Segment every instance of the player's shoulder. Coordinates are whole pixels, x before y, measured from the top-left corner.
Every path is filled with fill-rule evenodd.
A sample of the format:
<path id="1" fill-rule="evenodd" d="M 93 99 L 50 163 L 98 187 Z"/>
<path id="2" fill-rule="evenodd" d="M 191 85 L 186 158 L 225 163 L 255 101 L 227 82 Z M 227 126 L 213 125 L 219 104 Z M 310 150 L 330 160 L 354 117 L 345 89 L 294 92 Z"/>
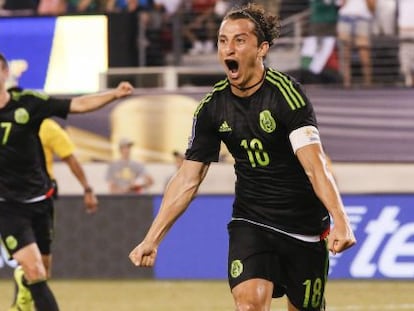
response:
<path id="1" fill-rule="evenodd" d="M 219 95 L 230 86 L 228 79 L 223 79 L 214 84 L 214 85 L 210 91 L 206 94 L 202 100 L 202 102 L 208 102 L 213 98 Z"/>
<path id="2" fill-rule="evenodd" d="M 278 89 L 285 88 L 293 88 L 297 89 L 301 88 L 301 86 L 299 82 L 293 77 L 287 73 L 271 68 L 267 68 L 266 71 L 266 76 L 265 80 L 271 85 Z"/>
<path id="3" fill-rule="evenodd" d="M 46 94 L 35 90 L 27 89 L 23 89 L 19 87 L 15 87 L 8 89 L 11 95 L 12 99 L 16 100 L 16 101 L 27 98 L 32 98 L 30 99 L 36 98 L 44 101 L 48 99 L 49 95 Z"/>
<path id="4" fill-rule="evenodd" d="M 210 91 L 206 93 L 200 102 L 196 111 L 196 114 L 204 107 L 208 104 L 219 98 L 222 93 L 230 86 L 229 82 L 227 79 L 223 79 L 214 84 L 214 85 Z"/>
<path id="5" fill-rule="evenodd" d="M 267 68 L 266 76 L 265 80 L 268 87 L 272 89 L 273 92 L 277 94 L 277 96 L 289 106 L 291 110 L 295 110 L 302 107 L 306 106 L 308 102 L 307 98 L 301 84 L 294 78 L 288 74 L 271 68 Z"/>

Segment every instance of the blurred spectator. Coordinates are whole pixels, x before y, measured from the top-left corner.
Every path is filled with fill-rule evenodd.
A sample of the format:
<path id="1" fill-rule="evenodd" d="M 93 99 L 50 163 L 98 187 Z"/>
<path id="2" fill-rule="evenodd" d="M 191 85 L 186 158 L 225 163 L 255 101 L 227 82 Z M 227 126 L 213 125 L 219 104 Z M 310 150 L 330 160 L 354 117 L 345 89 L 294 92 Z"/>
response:
<path id="1" fill-rule="evenodd" d="M 369 87 L 372 83 L 371 43 L 372 23 L 376 0 L 341 0 L 341 7 L 339 10 L 339 18 L 337 26 L 337 31 L 341 46 L 342 56 L 341 54 L 343 82 L 345 87 L 350 87 L 352 82 L 352 60 L 352 51 L 354 44 L 359 52 L 359 58 L 363 76 L 363 84 Z"/>
<path id="2" fill-rule="evenodd" d="M 398 0 L 398 29 L 400 41 L 399 57 L 400 61 L 400 69 L 404 77 L 405 86 L 410 87 L 414 87 L 414 20 L 413 16 L 414 10 L 414 0 Z"/>
<path id="3" fill-rule="evenodd" d="M 186 19 L 184 22 L 183 32 L 184 38 L 188 40 L 191 45 L 189 52 L 192 55 L 204 53 L 211 53 L 215 51 L 216 42 L 216 38 L 219 22 L 215 10 L 216 0 L 192 0 L 189 8 L 187 6 Z"/>
<path id="4" fill-rule="evenodd" d="M 278 14 L 281 20 L 283 20 L 289 17 L 302 12 L 307 9 L 308 9 L 309 4 L 309 0 L 298 0 L 290 1 L 282 0 L 278 0 L 278 6 L 279 14 Z M 265 0 L 263 1 L 267 1 L 269 0 Z"/>
<path id="5" fill-rule="evenodd" d="M 229 10 L 234 7 L 241 7 L 248 4 L 248 3 L 253 1 L 247 0 L 216 0 L 215 8 L 215 12 L 217 16 L 221 19 L 222 19 Z M 276 1 L 274 0 L 265 0 L 261 1 L 254 1 L 258 3 L 263 2 L 267 3 L 268 2 L 273 3 Z M 276 0 L 279 1 L 281 0 Z"/>
<path id="6" fill-rule="evenodd" d="M 182 0 L 154 0 L 154 3 L 155 7 L 157 10 L 165 12 L 166 16 L 170 16 L 175 14 L 179 9 L 182 4 Z"/>
<path id="7" fill-rule="evenodd" d="M 158 49 L 158 53 L 161 51 L 164 55 L 156 57 L 159 59 L 165 58 L 165 55 L 173 50 L 173 40 L 174 26 L 175 28 L 174 21 L 180 18 L 177 13 L 180 12 L 183 4 L 183 0 L 154 0 L 154 8 L 156 13 L 161 17 L 159 18 L 160 22 L 158 28 L 159 34 L 157 40 L 163 43 L 155 47 L 152 52 L 155 52 L 155 49 Z M 155 65 L 162 65 L 166 64 L 162 62 L 158 64 L 156 62 Z"/>
<path id="8" fill-rule="evenodd" d="M 396 31 L 396 9 L 397 5 L 396 0 L 376 0 L 376 5 L 373 28 L 373 33 L 376 35 L 383 35 L 390 36 L 394 35 Z"/>
<path id="9" fill-rule="evenodd" d="M 100 2 L 99 0 L 66 0 L 67 4 L 67 8 L 66 9 L 67 13 L 83 13 L 88 14 L 93 13 L 97 13 L 101 11 Z"/>
<path id="10" fill-rule="evenodd" d="M 134 12 L 134 8 L 131 7 L 131 10 L 130 7 L 128 5 L 129 1 L 127 0 L 107 0 L 105 6 L 105 12 L 110 13 L 130 12 Z"/>
<path id="11" fill-rule="evenodd" d="M 119 194 L 136 193 L 141 194 L 153 184 L 153 178 L 148 174 L 144 165 L 143 164 L 130 159 L 131 153 L 131 147 L 133 146 L 133 142 L 126 138 L 122 138 L 119 143 L 119 146 L 121 158 L 109 164 L 106 176 L 110 193 L 115 194 Z"/>
<path id="12" fill-rule="evenodd" d="M 129 12 L 148 11 L 153 9 L 154 7 L 154 0 L 107 0 L 106 3 L 106 12 Z"/>
<path id="13" fill-rule="evenodd" d="M 232 1 L 222 0 L 216 0 L 216 3 L 214 8 L 215 14 L 221 17 L 225 17 L 224 16 L 227 12 L 233 5 Z"/>
<path id="14" fill-rule="evenodd" d="M 337 56 L 336 41 L 336 27 L 338 16 L 338 9 L 337 0 L 310 0 L 310 19 L 309 36 L 304 38 L 301 54 L 301 68 L 308 73 L 308 77 L 312 75 L 312 82 L 338 82 L 338 74 L 339 68 Z M 301 82 L 306 83 L 306 81 Z"/>
<path id="15" fill-rule="evenodd" d="M 108 0 L 106 4 L 106 13 L 123 13 L 132 15 L 136 14 L 136 30 L 134 40 L 136 44 L 138 64 L 140 66 L 161 66 L 165 65 L 165 57 L 163 47 L 162 32 L 164 12 L 165 7 L 154 2 L 156 0 Z"/>
<path id="16" fill-rule="evenodd" d="M 266 12 L 270 12 L 271 14 L 276 15 L 278 16 L 280 11 L 280 7 L 282 0 L 258 0 L 254 1 L 243 1 L 247 3 L 250 2 L 254 2 L 261 5 L 265 8 Z"/>
<path id="17" fill-rule="evenodd" d="M 38 15 L 46 15 L 55 16 L 62 15 L 66 13 L 66 0 L 40 0 L 39 3 L 37 10 Z"/>
<path id="18" fill-rule="evenodd" d="M 35 0 L 4 0 L 3 6 L 1 10 L 0 11 L 0 16 L 26 16 L 35 15 L 37 10 L 37 1 Z"/>

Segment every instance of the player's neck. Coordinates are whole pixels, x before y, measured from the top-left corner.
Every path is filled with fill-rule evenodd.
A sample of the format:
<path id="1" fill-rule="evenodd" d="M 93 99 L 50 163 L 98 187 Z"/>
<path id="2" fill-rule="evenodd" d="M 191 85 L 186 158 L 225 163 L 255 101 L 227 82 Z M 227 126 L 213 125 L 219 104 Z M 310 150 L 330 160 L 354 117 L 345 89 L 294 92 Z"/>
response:
<path id="1" fill-rule="evenodd" d="M 261 76 L 260 79 L 247 86 L 240 86 L 233 84 L 231 84 L 233 94 L 240 97 L 247 97 L 251 95 L 257 91 L 261 86 L 264 80 L 266 75 L 266 71 L 264 69 L 262 74 L 261 72 Z"/>
<path id="2" fill-rule="evenodd" d="M 10 99 L 10 96 L 9 91 L 8 93 L 5 89 L 1 89 L 3 90 L 0 90 L 0 108 L 2 108 L 6 106 Z"/>

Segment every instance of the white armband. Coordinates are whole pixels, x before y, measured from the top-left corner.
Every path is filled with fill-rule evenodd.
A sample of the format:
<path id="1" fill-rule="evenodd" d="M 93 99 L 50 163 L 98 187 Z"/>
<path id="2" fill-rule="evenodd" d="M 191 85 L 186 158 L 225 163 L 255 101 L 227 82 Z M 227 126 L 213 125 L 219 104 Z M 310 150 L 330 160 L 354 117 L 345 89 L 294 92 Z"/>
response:
<path id="1" fill-rule="evenodd" d="M 296 155 L 297 150 L 302 147 L 308 145 L 318 143 L 320 143 L 320 138 L 318 129 L 314 126 L 304 126 L 302 127 L 297 129 L 293 131 L 289 134 L 289 138 L 294 152 Z"/>

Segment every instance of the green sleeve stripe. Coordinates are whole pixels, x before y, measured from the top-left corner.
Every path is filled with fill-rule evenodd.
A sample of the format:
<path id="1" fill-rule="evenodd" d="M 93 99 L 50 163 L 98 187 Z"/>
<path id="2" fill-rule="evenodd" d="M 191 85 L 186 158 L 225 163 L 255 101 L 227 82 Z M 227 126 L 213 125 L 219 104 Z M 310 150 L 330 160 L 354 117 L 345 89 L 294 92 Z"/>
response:
<path id="1" fill-rule="evenodd" d="M 277 80 L 273 80 L 273 78 L 268 75 L 266 76 L 266 80 L 267 80 L 278 87 L 278 88 L 284 97 L 291 109 L 291 110 L 295 110 L 296 108 L 295 104 L 291 101 L 291 98 L 287 93 L 285 89 Z"/>
<path id="2" fill-rule="evenodd" d="M 284 80 L 289 85 L 293 92 L 296 96 L 296 97 L 301 103 L 301 105 L 302 107 L 306 105 L 306 103 L 302 96 L 297 90 L 294 86 L 291 80 L 286 77 L 286 75 L 284 75 L 281 73 L 275 70 L 271 70 L 272 73 L 275 74 L 276 74 Z"/>
<path id="3" fill-rule="evenodd" d="M 222 88 L 228 85 L 228 80 L 226 79 L 224 79 L 220 81 L 215 84 L 213 88 L 215 89 L 219 88 L 220 89 L 224 89 Z"/>
<path id="4" fill-rule="evenodd" d="M 212 94 L 213 93 L 208 93 L 200 102 L 197 107 L 194 113 L 194 117 L 196 117 L 197 116 L 199 112 L 207 101 L 211 98 Z"/>
<path id="5" fill-rule="evenodd" d="M 301 97 L 297 92 L 293 86 L 291 81 L 290 81 L 286 79 L 281 75 L 273 71 L 269 71 L 269 78 L 279 82 L 278 86 L 280 90 L 284 89 L 285 90 L 285 94 L 284 93 L 285 99 L 289 102 L 289 106 L 290 106 L 292 110 L 299 108 L 304 105 L 303 99 Z M 285 96 L 286 92 L 287 93 L 289 97 Z M 293 105 L 294 107 L 291 106 Z"/>
<path id="6" fill-rule="evenodd" d="M 196 117 L 204 105 L 210 101 L 212 97 L 214 92 L 223 90 L 224 89 L 228 86 L 228 82 L 227 79 L 224 79 L 215 84 L 212 91 L 206 94 L 205 96 L 200 102 L 194 114 L 194 117 Z"/>
<path id="7" fill-rule="evenodd" d="M 290 99 L 292 101 L 295 103 L 295 108 L 290 107 L 293 109 L 300 108 L 306 105 L 306 104 L 303 98 L 293 85 L 292 81 L 290 81 L 287 77 L 283 75 L 279 72 L 273 70 L 269 70 L 268 73 L 268 77 L 275 80 L 279 82 L 285 90 L 289 93 Z M 268 81 L 272 82 L 271 80 Z M 285 99 L 288 100 L 288 98 Z"/>
<path id="8" fill-rule="evenodd" d="M 50 97 L 47 94 L 41 93 L 31 90 L 24 90 L 22 91 L 12 91 L 12 96 L 13 100 L 18 100 L 23 96 L 30 95 L 41 99 L 45 101 L 46 100 Z"/>
<path id="9" fill-rule="evenodd" d="M 23 90 L 21 94 L 24 95 L 30 95 L 34 96 L 43 100 L 46 100 L 50 97 L 47 94 L 41 93 L 31 90 Z"/>
<path id="10" fill-rule="evenodd" d="M 295 88 L 291 80 L 286 77 L 286 76 L 281 74 L 280 72 L 274 72 L 276 73 L 283 79 L 286 81 L 292 90 L 296 97 L 300 102 L 302 107 L 303 107 L 307 104 L 306 103 L 302 95 L 298 92 L 297 88 Z"/>

